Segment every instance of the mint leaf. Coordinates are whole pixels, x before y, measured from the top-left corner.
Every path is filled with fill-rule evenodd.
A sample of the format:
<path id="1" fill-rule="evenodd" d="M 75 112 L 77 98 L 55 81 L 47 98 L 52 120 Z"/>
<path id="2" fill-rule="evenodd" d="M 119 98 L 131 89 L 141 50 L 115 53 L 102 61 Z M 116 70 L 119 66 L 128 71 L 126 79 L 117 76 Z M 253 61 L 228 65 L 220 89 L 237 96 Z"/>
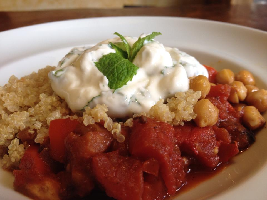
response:
<path id="1" fill-rule="evenodd" d="M 126 49 L 123 42 L 115 42 L 114 44 L 121 49 L 126 52 Z"/>
<path id="2" fill-rule="evenodd" d="M 136 66 L 127 59 L 123 58 L 120 54 L 116 53 L 111 53 L 106 55 L 99 59 L 99 61 L 95 63 L 95 64 L 98 69 L 98 70 L 102 72 L 104 76 L 106 76 L 109 82 L 108 83 L 109 88 L 115 90 L 127 84 L 128 81 L 132 80 L 133 76 L 136 75 L 138 67 Z"/>
<path id="3" fill-rule="evenodd" d="M 95 64 L 99 71 L 103 73 L 103 75 L 107 77 L 108 81 L 108 85 L 110 89 L 114 89 L 115 90 L 127 84 L 128 81 L 132 80 L 133 76 L 137 74 L 138 67 L 133 64 L 132 62 L 135 57 L 140 49 L 145 45 L 145 42 L 148 42 L 154 39 L 158 35 L 162 34 L 159 32 L 153 32 L 149 35 L 142 38 L 139 37 L 137 41 L 131 47 L 128 42 L 123 36 L 116 32 L 114 34 L 120 37 L 122 41 L 114 44 L 110 42 L 109 45 L 111 48 L 115 49 L 116 53 L 112 53 L 105 55 L 98 60 Z"/>
<path id="4" fill-rule="evenodd" d="M 114 34 L 118 36 L 119 36 L 123 43 L 125 48 L 129 58 L 130 55 L 131 49 L 131 47 L 128 42 L 125 38 L 123 38 L 125 37 L 120 34 L 116 32 Z"/>
<path id="5" fill-rule="evenodd" d="M 143 38 L 139 37 L 138 39 L 133 45 L 131 49 L 130 55 L 130 57 L 128 53 L 128 59 L 132 62 L 139 51 L 144 45 L 145 42 L 153 40 L 156 36 L 161 35 L 161 33 L 159 32 L 152 32 L 151 34 L 144 37 Z"/>
<path id="6" fill-rule="evenodd" d="M 115 44 L 110 42 L 109 45 L 111 48 L 115 49 L 116 53 L 120 54 L 123 58 L 127 59 L 128 57 L 128 55 L 126 51 L 125 51 Z"/>

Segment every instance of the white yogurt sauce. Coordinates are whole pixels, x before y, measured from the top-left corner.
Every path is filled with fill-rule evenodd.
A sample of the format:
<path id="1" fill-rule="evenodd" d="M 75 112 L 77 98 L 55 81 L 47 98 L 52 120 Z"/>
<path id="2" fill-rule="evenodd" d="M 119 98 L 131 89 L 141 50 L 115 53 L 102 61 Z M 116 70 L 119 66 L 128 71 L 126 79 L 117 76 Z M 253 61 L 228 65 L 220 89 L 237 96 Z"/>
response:
<path id="1" fill-rule="evenodd" d="M 198 62 L 195 58 L 185 53 L 180 51 L 176 48 L 165 47 L 159 42 L 154 40 L 145 44 L 137 54 L 133 62 L 139 68 L 136 75 L 125 85 L 115 91 L 108 88 L 108 79 L 96 68 L 95 63 L 103 56 L 116 51 L 107 44 L 110 42 L 116 43 L 121 42 L 120 38 L 114 38 L 102 42 L 91 48 L 74 48 L 60 61 L 58 66 L 55 71 L 50 72 L 49 76 L 53 90 L 62 98 L 65 99 L 72 111 L 81 111 L 86 105 L 93 107 L 97 104 L 105 104 L 108 108 L 108 113 L 110 117 L 119 118 L 129 116 L 135 113 L 147 112 L 159 99 L 164 99 L 173 95 L 177 92 L 183 92 L 189 90 L 189 77 L 200 75 L 208 77 L 208 73 L 205 67 Z M 127 41 L 131 45 L 138 39 L 126 36 Z"/>

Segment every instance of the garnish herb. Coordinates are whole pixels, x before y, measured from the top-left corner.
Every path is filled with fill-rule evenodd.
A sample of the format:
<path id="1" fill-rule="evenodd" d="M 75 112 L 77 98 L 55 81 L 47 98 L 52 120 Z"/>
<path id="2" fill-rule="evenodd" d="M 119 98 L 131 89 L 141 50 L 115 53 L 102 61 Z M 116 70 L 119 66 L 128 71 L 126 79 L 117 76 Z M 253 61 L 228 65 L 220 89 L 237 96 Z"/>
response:
<path id="1" fill-rule="evenodd" d="M 106 76 L 109 82 L 108 84 L 109 88 L 115 90 L 127 84 L 127 82 L 132 80 L 133 76 L 137 74 L 138 67 L 133 64 L 132 62 L 139 51 L 145 44 L 147 42 L 153 40 L 157 36 L 162 34 L 158 32 L 154 32 L 142 38 L 140 36 L 138 39 L 131 47 L 126 39 L 119 33 L 115 32 L 114 34 L 120 37 L 121 41 L 122 39 L 123 48 L 121 44 L 120 45 L 109 42 L 109 46 L 114 49 L 115 49 L 116 53 L 112 53 L 105 55 L 99 59 L 99 61 L 94 63 L 98 69 L 98 70 L 102 72 L 104 76 Z"/>
<path id="2" fill-rule="evenodd" d="M 128 58 L 131 62 L 132 62 L 139 51 L 144 45 L 146 41 L 147 42 L 152 40 L 157 36 L 162 34 L 159 32 L 152 32 L 151 34 L 144 37 L 143 38 L 139 37 L 137 41 L 133 44 L 130 55 Z"/>
<path id="3" fill-rule="evenodd" d="M 132 80 L 132 78 L 137 72 L 138 67 L 136 66 L 127 59 L 123 58 L 120 54 L 116 53 L 111 53 L 102 57 L 99 61 L 95 63 L 97 68 L 106 76 L 109 82 L 108 83 L 109 88 L 116 90 L 124 85 L 126 85 L 128 81 Z"/>

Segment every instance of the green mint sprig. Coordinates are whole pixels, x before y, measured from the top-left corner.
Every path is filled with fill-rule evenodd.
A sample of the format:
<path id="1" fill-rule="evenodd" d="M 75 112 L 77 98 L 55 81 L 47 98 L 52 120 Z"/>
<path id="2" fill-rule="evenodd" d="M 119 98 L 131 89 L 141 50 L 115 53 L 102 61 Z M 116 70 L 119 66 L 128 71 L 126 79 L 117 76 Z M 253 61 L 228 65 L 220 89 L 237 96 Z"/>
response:
<path id="1" fill-rule="evenodd" d="M 145 42 L 148 42 L 154 39 L 157 36 L 162 34 L 159 32 L 152 32 L 151 34 L 144 37 L 143 38 L 139 37 L 138 39 L 133 45 L 130 52 L 130 56 L 127 58 L 132 62 L 139 51 L 139 50 L 144 46 Z"/>
<path id="2" fill-rule="evenodd" d="M 127 82 L 132 80 L 133 76 L 137 74 L 138 67 L 132 63 L 137 54 L 140 50 L 145 44 L 145 43 L 153 40 L 157 36 L 162 34 L 158 32 L 154 32 L 142 38 L 140 36 L 138 39 L 131 47 L 126 39 L 119 33 L 115 32 L 114 34 L 120 37 L 122 41 L 122 45 L 120 44 L 109 43 L 109 46 L 114 49 L 115 49 L 116 53 L 112 53 L 105 55 L 98 60 L 95 64 L 99 71 L 103 73 L 103 75 L 107 77 L 108 81 L 108 85 L 110 89 L 114 89 L 115 90 L 127 84 Z"/>
<path id="3" fill-rule="evenodd" d="M 95 63 L 98 70 L 102 72 L 107 78 L 109 82 L 108 83 L 109 88 L 115 90 L 127 84 L 128 81 L 132 80 L 132 78 L 137 72 L 138 67 L 136 66 L 127 59 L 123 58 L 120 54 L 116 53 L 111 53 L 102 57 L 99 61 Z"/>

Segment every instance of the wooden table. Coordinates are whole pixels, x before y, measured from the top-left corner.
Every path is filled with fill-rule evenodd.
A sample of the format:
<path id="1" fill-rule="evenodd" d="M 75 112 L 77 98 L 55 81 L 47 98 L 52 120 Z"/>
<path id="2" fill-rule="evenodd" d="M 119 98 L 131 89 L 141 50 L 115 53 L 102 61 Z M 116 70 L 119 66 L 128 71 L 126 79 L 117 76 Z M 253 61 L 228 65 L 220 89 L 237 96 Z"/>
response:
<path id="1" fill-rule="evenodd" d="M 157 7 L 132 7 L 121 9 L 84 9 L 62 10 L 35 11 L 27 12 L 0 12 L 0 31 L 3 31 L 16 28 L 40 23 L 64 20 L 71 19 L 116 16 L 169 16 L 186 17 L 212 20 L 231 23 L 245 26 L 267 31 L 267 5 L 260 4 L 244 5 L 224 5 L 214 4 L 212 5 L 187 5 L 176 7 L 167 8 Z"/>

